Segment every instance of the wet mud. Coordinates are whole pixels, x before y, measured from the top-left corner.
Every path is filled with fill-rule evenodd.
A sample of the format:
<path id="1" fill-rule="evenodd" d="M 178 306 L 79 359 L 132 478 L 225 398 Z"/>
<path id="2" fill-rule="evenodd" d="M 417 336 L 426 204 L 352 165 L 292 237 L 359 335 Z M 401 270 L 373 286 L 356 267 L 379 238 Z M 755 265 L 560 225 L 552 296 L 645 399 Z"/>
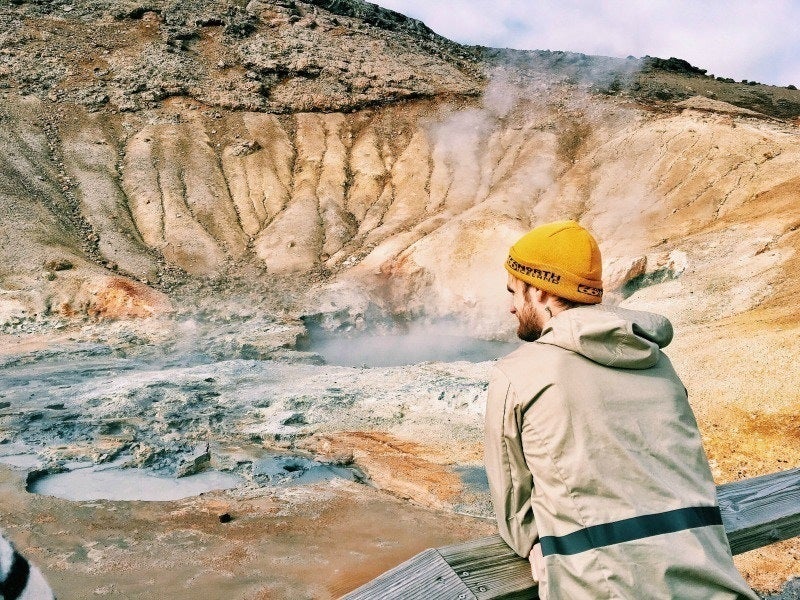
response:
<path id="1" fill-rule="evenodd" d="M 340 479 L 300 486 L 252 488 L 210 493 L 171 502 L 113 501 L 69 501 L 25 492 L 22 473 L 0 466 L 0 515 L 7 534 L 40 566 L 60 598 L 71 600 L 172 598 L 176 600 L 271 599 L 334 599 L 422 550 L 492 533 L 493 523 L 417 506 L 374 488 Z"/>
<path id="2" fill-rule="evenodd" d="M 92 330 L 91 335 L 75 335 L 54 345 L 28 340 L 0 358 L 0 519 L 8 535 L 40 566 L 61 598 L 153 598 L 153 590 L 172 598 L 335 598 L 424 549 L 494 532 L 487 490 L 475 488 L 459 469 L 481 469 L 479 439 L 489 363 L 428 363 L 399 368 L 366 368 L 313 364 L 308 353 L 281 346 L 284 332 L 250 336 L 251 347 L 281 349 L 273 360 L 254 360 L 223 335 L 199 335 L 197 341 L 162 340 L 163 333 L 141 332 L 116 336 Z"/>
<path id="3" fill-rule="evenodd" d="M 23 339 L 14 351 L 0 354 L 0 521 L 9 536 L 42 568 L 61 598 L 153 598 L 153 589 L 171 598 L 336 598 L 424 549 L 495 533 L 482 457 L 483 412 L 490 362 L 427 362 L 400 367 L 326 366 L 314 351 L 295 349 L 296 326 L 265 326 L 259 331 L 234 323 L 209 333 L 180 322 L 170 334 L 158 323 L 149 330 L 117 331 L 107 326 L 48 340 Z M 769 594 L 783 587 L 776 577 L 787 568 L 771 564 L 775 553 L 794 557 L 797 541 L 792 540 L 737 557 L 737 565 L 749 580 Z M 794 582 L 770 599 L 788 600 L 797 596 Z"/>

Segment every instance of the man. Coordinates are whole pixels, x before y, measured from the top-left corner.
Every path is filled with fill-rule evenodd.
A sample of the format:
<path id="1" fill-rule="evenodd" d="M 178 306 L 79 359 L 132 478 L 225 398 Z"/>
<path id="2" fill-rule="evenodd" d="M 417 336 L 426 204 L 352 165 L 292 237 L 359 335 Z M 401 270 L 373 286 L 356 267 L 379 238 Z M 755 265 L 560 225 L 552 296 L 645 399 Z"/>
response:
<path id="1" fill-rule="evenodd" d="M 540 597 L 554 600 L 641 599 L 720 600 L 757 598 L 734 567 L 716 500 L 716 490 L 685 389 L 661 349 L 672 340 L 672 324 L 659 315 L 602 305 L 601 252 L 590 233 L 574 221 L 561 221 L 534 228 L 511 248 L 506 263 L 513 313 L 519 321 L 518 337 L 529 342 L 498 362 L 489 385 L 486 419 L 486 467 L 500 535 L 518 555 L 530 558 Z"/>

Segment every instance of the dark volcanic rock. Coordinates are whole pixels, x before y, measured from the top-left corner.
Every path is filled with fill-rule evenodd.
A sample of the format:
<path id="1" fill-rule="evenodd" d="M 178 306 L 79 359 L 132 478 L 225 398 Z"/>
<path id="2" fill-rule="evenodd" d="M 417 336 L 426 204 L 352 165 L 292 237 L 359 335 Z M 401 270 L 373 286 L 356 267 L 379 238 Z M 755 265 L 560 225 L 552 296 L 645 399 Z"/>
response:
<path id="1" fill-rule="evenodd" d="M 675 72 L 690 75 L 705 75 L 708 71 L 691 65 L 688 61 L 673 57 L 666 59 L 648 56 L 642 58 L 642 69 L 646 71 L 658 70 Z"/>
<path id="2" fill-rule="evenodd" d="M 522 77 L 544 77 L 581 85 L 605 95 L 627 94 L 644 101 L 673 102 L 698 93 L 690 89 L 700 78 L 713 83 L 708 96 L 783 119 L 800 114 L 800 99 L 794 90 L 706 76 L 704 70 L 676 57 L 612 58 L 557 51 L 518 51 L 465 46 L 439 36 L 422 22 L 362 0 L 252 0 L 244 6 L 220 0 L 175 2 L 168 0 L 78 0 L 68 3 L 19 1 L 0 9 L 0 87 L 59 103 L 74 102 L 95 111 L 135 111 L 155 107 L 173 97 L 187 97 L 212 107 L 278 113 L 301 111 L 345 111 L 408 99 L 441 96 L 472 96 L 480 94 L 487 82 L 487 67 L 501 65 L 519 70 Z"/>
<path id="3" fill-rule="evenodd" d="M 436 35 L 422 23 L 364 2 L 320 2 L 313 4 L 264 0 L 252 0 L 245 8 L 221 1 L 177 3 L 165 0 L 142 2 L 77 0 L 68 7 L 53 3 L 24 3 L 0 9 L 0 24 L 5 28 L 0 40 L 0 86 L 59 102 L 71 101 L 91 108 L 126 111 L 150 107 L 171 97 L 182 96 L 224 108 L 282 112 L 298 110 L 343 110 L 401 99 L 447 94 L 479 94 L 482 74 L 471 56 L 461 46 Z"/>

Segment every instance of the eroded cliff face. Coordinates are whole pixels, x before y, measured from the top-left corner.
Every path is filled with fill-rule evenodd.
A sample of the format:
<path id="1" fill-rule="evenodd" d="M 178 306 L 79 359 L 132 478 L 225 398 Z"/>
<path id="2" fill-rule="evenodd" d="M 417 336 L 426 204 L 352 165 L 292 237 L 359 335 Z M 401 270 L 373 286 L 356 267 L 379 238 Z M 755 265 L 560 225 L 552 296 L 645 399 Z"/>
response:
<path id="1" fill-rule="evenodd" d="M 57 7 L 19 0 L 0 10 L 0 142 L 1 230 L 0 317 L 7 323 L 50 315 L 141 316 L 166 311 L 181 285 L 212 286 L 215 301 L 255 291 L 269 311 L 286 310 L 291 314 L 336 314 L 339 321 L 361 324 L 368 309 L 409 316 L 459 316 L 480 336 L 510 333 L 504 312 L 502 259 L 510 242 L 530 227 L 547 219 L 578 218 L 596 233 L 604 252 L 609 300 L 622 302 L 647 284 L 676 280 L 666 311 L 689 301 L 693 320 L 733 314 L 795 289 L 783 274 L 798 242 L 791 202 L 799 185 L 791 166 L 797 162 L 800 91 L 722 82 L 681 60 L 600 58 L 559 52 L 520 52 L 461 46 L 436 35 L 420 22 L 357 0 L 270 1 L 193 3 L 81 0 Z"/>
<path id="2" fill-rule="evenodd" d="M 171 467 L 201 439 L 230 448 L 211 452 L 220 464 L 242 469 L 240 448 L 299 450 L 357 464 L 384 490 L 439 508 L 483 506 L 457 469 L 480 469 L 482 412 L 488 363 L 424 364 L 396 369 L 319 366 L 319 356 L 297 350 L 305 316 L 324 328 L 367 328 L 390 317 L 420 319 L 413 330 L 435 338 L 451 329 L 429 327 L 431 320 L 457 318 L 454 330 L 472 336 L 513 338 L 514 320 L 506 311 L 504 257 L 515 238 L 542 221 L 575 217 L 596 233 L 604 256 L 605 301 L 661 312 L 672 319 L 678 335 L 667 350 L 688 389 L 718 484 L 800 465 L 796 363 L 800 326 L 797 312 L 800 178 L 800 91 L 722 82 L 677 59 L 611 59 L 556 52 L 522 52 L 465 47 L 436 36 L 421 23 L 357 0 L 218 2 L 75 0 L 69 4 L 16 1 L 0 8 L 0 350 L 10 383 L 3 393 L 3 451 L 59 467 L 78 458 L 96 463 L 131 454 L 130 466 L 145 467 L 154 455 Z M 796 539 L 739 557 L 736 563 L 758 589 L 775 589 L 798 569 Z M 72 572 L 74 564 L 54 553 L 47 564 L 55 572 Z M 20 531 L 31 526 L 20 508 L 12 520 Z M 364 580 L 380 571 L 369 552 Z M 74 522 L 72 506 L 63 505 L 63 523 Z M 119 572 L 115 557 L 99 573 Z M 56 538 L 41 533 L 41 549 Z"/>
<path id="3" fill-rule="evenodd" d="M 691 302 L 694 319 L 739 313 L 794 285 L 783 274 L 798 241 L 792 202 L 800 184 L 793 167 L 800 158 L 797 127 L 754 115 L 684 108 L 656 113 L 616 101 L 569 96 L 547 83 L 538 90 L 512 84 L 499 75 L 482 98 L 472 101 L 418 101 L 349 113 L 298 113 L 290 115 L 206 110 L 191 99 L 174 99 L 158 110 L 126 115 L 90 113 L 79 107 L 49 106 L 34 98 L 4 99 L 2 194 L 4 209 L 4 315 L 114 313 L 108 289 L 128 296 L 132 315 L 166 309 L 170 282 L 193 277 L 212 278 L 244 273 L 251 283 L 268 288 L 272 280 L 296 280 L 296 310 L 309 313 L 350 309 L 346 318 L 356 319 L 370 302 L 390 312 L 437 317 L 457 315 L 469 320 L 484 334 L 501 334 L 505 274 L 500 265 L 511 241 L 536 223 L 559 218 L 577 218 L 595 232 L 603 249 L 610 297 L 619 302 L 637 291 L 636 285 L 680 276 L 684 291 L 663 306 L 668 313 L 682 302 Z"/>

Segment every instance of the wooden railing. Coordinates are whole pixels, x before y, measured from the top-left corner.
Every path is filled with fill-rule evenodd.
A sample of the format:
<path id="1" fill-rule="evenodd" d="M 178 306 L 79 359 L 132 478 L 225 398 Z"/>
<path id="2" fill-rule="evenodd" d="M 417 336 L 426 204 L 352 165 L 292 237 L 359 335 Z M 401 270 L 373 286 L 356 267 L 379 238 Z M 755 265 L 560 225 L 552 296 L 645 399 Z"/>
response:
<path id="1" fill-rule="evenodd" d="M 537 598 L 536 587 L 531 578 L 529 562 L 518 556 L 496 535 L 455 545 L 426 550 L 346 595 L 341 600 L 529 600 Z M 718 486 L 717 492 L 724 525 L 733 554 L 737 554 L 800 535 L 800 468 Z"/>

